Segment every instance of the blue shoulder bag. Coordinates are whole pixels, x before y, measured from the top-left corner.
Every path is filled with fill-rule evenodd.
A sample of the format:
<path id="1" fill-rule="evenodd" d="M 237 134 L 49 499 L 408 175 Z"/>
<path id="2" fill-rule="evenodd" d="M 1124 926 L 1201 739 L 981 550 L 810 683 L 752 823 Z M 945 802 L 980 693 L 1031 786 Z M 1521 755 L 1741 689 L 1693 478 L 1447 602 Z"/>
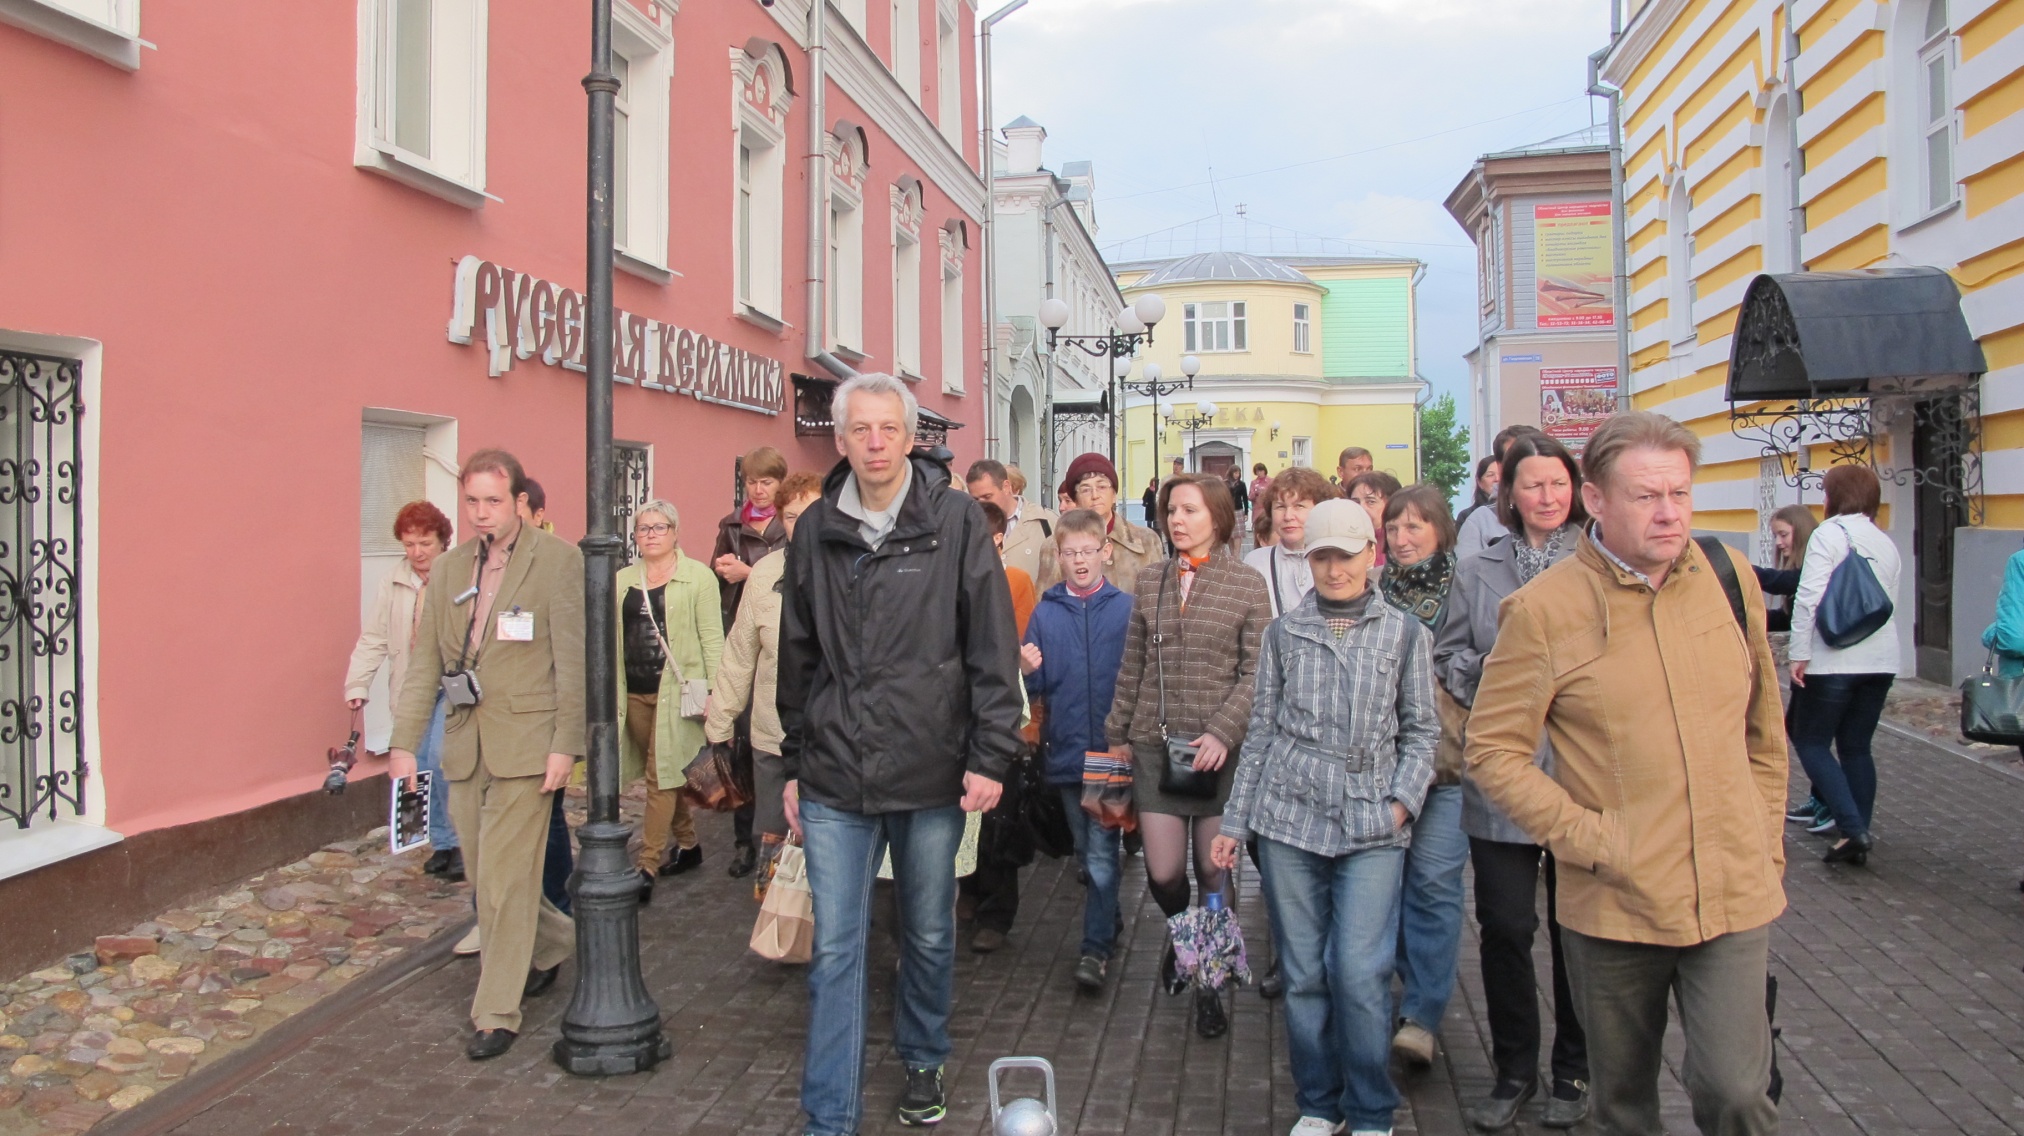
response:
<path id="1" fill-rule="evenodd" d="M 1816 629 L 1827 644 L 1836 649 L 1845 649 L 1860 643 L 1888 623 L 1893 613 L 1893 603 L 1877 579 L 1868 559 L 1858 552 L 1851 537 L 1849 551 L 1833 570 L 1816 613 Z"/>

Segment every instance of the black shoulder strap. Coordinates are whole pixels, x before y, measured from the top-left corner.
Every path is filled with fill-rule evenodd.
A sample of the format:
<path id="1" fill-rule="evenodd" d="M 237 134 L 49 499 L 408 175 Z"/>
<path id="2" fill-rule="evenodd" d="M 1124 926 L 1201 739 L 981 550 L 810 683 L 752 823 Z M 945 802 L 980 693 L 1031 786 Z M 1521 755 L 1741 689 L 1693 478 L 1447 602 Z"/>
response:
<path id="1" fill-rule="evenodd" d="M 1713 537 L 1697 537 L 1694 542 L 1699 545 L 1711 568 L 1721 584 L 1736 622 L 1747 633 L 1748 628 L 1745 604 L 1739 578 L 1723 541 Z"/>
<path id="2" fill-rule="evenodd" d="M 1051 538 L 1052 532 L 1050 522 L 1044 518 L 1036 518 L 1042 529 L 1044 538 Z"/>

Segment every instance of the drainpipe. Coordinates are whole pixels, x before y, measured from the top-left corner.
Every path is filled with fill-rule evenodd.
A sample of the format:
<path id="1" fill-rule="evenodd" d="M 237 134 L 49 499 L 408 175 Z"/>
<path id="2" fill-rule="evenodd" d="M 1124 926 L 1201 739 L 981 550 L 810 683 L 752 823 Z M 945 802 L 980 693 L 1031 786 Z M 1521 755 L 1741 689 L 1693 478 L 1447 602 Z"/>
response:
<path id="1" fill-rule="evenodd" d="M 1029 0 L 1012 0 L 982 20 L 980 25 L 981 137 L 980 159 L 987 199 L 983 221 L 984 329 L 985 362 L 982 391 L 986 412 L 985 454 L 994 457 L 998 445 L 995 388 L 996 331 L 998 316 L 996 283 L 995 162 L 995 121 L 993 116 L 991 35 L 995 25 L 1026 4 Z"/>
<path id="2" fill-rule="evenodd" d="M 809 76 L 810 80 L 808 182 L 808 281 L 806 290 L 805 355 L 839 380 L 854 377 L 858 372 L 827 351 L 826 298 L 828 199 L 828 161 L 826 155 L 826 20 L 827 0 L 813 0 L 809 18 Z"/>
<path id="3" fill-rule="evenodd" d="M 1794 245 L 1799 246 L 1805 228 L 1805 210 L 1801 200 L 1801 182 L 1804 164 L 1803 155 L 1798 143 L 1798 121 L 1802 98 L 1796 84 L 1796 60 L 1800 52 L 1800 42 L 1794 22 L 1794 0 L 1783 0 L 1783 17 L 1785 36 L 1785 83 L 1788 101 L 1787 127 L 1791 134 L 1791 161 L 1789 174 L 1790 228 Z M 1800 247 L 1790 249 L 1794 270 L 1803 271 L 1805 267 Z"/>
<path id="4" fill-rule="evenodd" d="M 1601 66 L 1620 35 L 1621 7 L 1613 3 L 1611 45 L 1590 55 L 1588 95 L 1607 98 L 1612 217 L 1612 235 L 1614 274 L 1613 319 L 1616 331 L 1619 399 L 1630 391 L 1630 329 L 1628 325 L 1628 256 L 1626 242 L 1625 196 L 1621 116 L 1621 89 L 1601 79 Z"/>

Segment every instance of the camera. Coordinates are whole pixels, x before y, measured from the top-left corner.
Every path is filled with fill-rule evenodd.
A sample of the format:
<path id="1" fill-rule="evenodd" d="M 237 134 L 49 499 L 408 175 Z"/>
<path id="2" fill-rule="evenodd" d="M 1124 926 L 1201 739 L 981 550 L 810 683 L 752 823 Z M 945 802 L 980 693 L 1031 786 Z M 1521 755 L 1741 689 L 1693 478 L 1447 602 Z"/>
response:
<path id="1" fill-rule="evenodd" d="M 474 673 L 463 670 L 445 673 L 440 680 L 440 687 L 446 704 L 451 707 L 470 707 L 478 705 L 482 697 L 482 690 Z"/>

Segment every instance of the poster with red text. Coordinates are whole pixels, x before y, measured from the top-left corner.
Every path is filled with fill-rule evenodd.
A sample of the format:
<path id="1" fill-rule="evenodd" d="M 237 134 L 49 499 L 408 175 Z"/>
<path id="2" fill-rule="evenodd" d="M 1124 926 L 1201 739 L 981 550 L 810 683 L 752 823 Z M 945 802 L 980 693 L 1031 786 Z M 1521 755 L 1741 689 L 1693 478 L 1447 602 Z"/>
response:
<path id="1" fill-rule="evenodd" d="M 1610 202 L 1600 201 L 1535 205 L 1534 214 L 1536 324 L 1538 328 L 1607 328 L 1614 327 L 1612 231 Z"/>
<path id="2" fill-rule="evenodd" d="M 1617 411 L 1618 377 L 1616 367 L 1540 368 L 1540 424 L 1545 433 L 1560 441 L 1576 454 L 1581 453 L 1588 439 L 1603 422 Z"/>

